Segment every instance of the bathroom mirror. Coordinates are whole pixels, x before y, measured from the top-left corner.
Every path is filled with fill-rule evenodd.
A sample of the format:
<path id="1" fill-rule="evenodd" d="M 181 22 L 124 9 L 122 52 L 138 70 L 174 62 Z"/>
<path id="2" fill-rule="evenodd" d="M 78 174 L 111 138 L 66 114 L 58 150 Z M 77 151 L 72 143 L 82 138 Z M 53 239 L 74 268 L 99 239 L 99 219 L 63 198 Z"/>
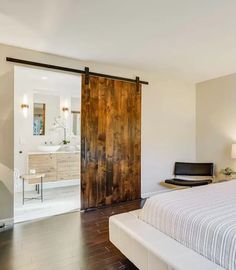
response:
<path id="1" fill-rule="evenodd" d="M 80 98 L 76 97 L 72 97 L 71 100 L 71 112 L 72 128 L 72 132 L 74 136 L 79 136 L 80 134 Z"/>
<path id="2" fill-rule="evenodd" d="M 53 94 L 44 93 L 43 90 L 41 91 L 37 91 L 33 96 L 34 111 L 33 114 L 33 135 L 38 136 L 49 135 L 54 122 L 56 117 L 60 116 L 60 96 Z"/>
<path id="3" fill-rule="evenodd" d="M 80 112 L 78 111 L 74 111 L 70 112 L 72 113 L 72 131 L 75 136 L 78 136 L 80 133 Z"/>
<path id="4" fill-rule="evenodd" d="M 46 104 L 42 103 L 34 103 L 34 107 L 33 124 L 33 134 L 36 135 L 45 135 L 45 120 Z"/>

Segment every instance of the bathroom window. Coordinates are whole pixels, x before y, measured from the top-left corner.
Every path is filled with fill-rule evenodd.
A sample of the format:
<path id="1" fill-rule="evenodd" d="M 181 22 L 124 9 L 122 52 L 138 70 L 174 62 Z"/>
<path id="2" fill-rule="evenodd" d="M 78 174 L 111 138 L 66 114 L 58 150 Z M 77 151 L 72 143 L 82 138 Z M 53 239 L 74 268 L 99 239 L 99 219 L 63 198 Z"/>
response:
<path id="1" fill-rule="evenodd" d="M 34 107 L 33 124 L 33 134 L 36 135 L 45 135 L 45 118 L 46 104 L 44 103 L 34 103 Z"/>

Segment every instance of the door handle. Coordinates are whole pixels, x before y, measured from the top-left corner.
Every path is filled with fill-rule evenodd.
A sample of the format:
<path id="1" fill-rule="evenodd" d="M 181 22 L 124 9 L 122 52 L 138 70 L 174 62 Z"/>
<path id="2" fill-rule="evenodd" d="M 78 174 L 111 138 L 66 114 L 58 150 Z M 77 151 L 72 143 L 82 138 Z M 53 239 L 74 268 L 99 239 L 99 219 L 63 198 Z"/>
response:
<path id="1" fill-rule="evenodd" d="M 87 162 L 88 161 L 87 158 L 87 140 L 85 136 L 84 140 L 84 144 L 85 154 L 85 161 Z"/>
<path id="2" fill-rule="evenodd" d="M 84 166 L 86 166 L 87 158 L 87 141 L 85 136 L 82 140 L 82 155 L 84 163 Z"/>

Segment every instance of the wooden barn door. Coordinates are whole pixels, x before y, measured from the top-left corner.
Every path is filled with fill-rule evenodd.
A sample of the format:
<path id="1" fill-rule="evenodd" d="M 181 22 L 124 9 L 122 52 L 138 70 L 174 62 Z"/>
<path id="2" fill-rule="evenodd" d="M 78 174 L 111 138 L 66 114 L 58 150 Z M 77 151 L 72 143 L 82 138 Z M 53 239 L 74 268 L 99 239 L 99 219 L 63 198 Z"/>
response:
<path id="1" fill-rule="evenodd" d="M 139 199 L 141 186 L 141 85 L 133 83 L 119 81 L 97 77 L 89 77 L 89 84 L 85 84 L 85 78 L 83 75 L 82 84 L 81 135 L 81 208 L 85 209 L 107 205 L 123 201 Z"/>

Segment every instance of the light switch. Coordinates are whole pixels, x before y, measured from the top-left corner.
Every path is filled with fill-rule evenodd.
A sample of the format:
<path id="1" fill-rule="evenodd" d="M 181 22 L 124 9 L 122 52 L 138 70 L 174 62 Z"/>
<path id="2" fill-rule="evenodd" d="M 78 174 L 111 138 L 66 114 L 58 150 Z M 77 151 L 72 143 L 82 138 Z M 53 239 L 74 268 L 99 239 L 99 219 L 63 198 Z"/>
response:
<path id="1" fill-rule="evenodd" d="M 19 137 L 19 143 L 20 145 L 24 145 L 25 143 L 25 141 L 23 137 Z"/>

